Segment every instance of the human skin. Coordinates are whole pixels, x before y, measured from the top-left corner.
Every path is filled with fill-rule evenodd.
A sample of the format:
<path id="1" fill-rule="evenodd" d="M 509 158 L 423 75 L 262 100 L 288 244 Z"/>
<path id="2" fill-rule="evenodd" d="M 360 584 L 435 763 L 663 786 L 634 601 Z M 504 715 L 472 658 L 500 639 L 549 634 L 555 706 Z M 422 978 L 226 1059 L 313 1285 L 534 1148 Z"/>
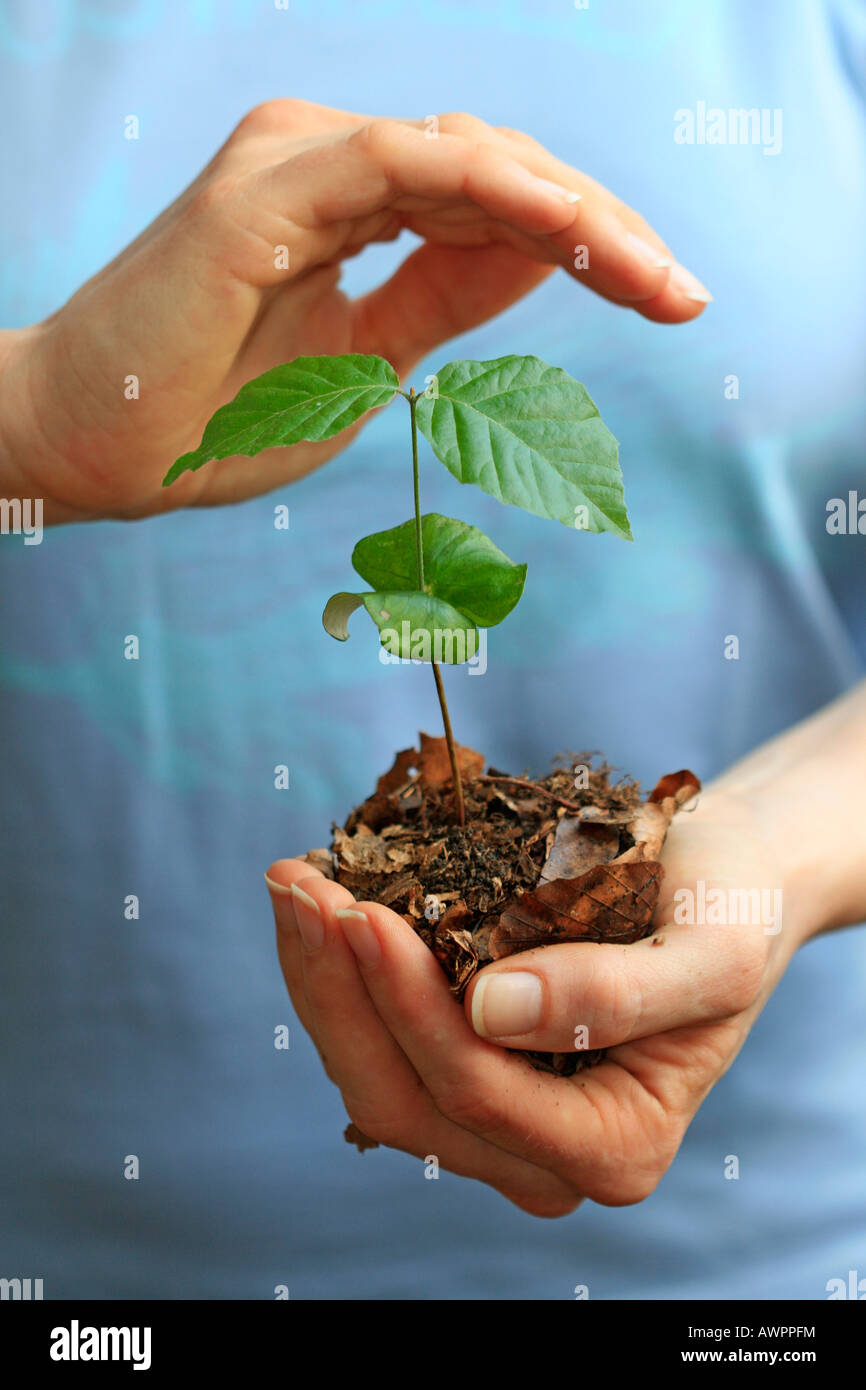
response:
<path id="1" fill-rule="evenodd" d="M 733 1063 L 759 1013 L 797 950 L 821 932 L 866 920 L 866 823 L 862 814 L 862 789 L 866 781 L 866 683 L 744 759 L 702 793 L 696 808 L 675 817 L 661 856 L 665 873 L 652 939 L 626 946 L 588 943 L 562 944 L 526 952 L 488 966 L 476 975 L 460 1005 L 433 955 L 400 916 L 376 903 L 356 903 L 349 892 L 298 859 L 279 860 L 267 870 L 283 974 L 297 1014 L 318 1048 L 327 1073 L 340 1089 L 350 1118 L 371 1138 L 489 1184 L 526 1211 L 545 1218 L 565 1215 L 585 1197 L 606 1205 L 632 1204 L 651 1194 L 672 1162 L 688 1125 L 711 1088 Z M 674 924 L 675 894 L 702 881 L 710 888 L 782 890 L 782 930 L 754 926 Z M 610 1048 L 601 1065 L 570 1078 L 539 1073 L 514 1049 L 571 1050 L 578 1024 L 588 1028 L 588 1048 Z M 532 995 L 527 975 L 540 995 L 540 1015 L 531 1030 L 491 1038 L 478 1035 Z M 488 981 L 514 983 L 521 976 L 515 992 L 498 1002 Z"/>
<path id="2" fill-rule="evenodd" d="M 215 462 L 163 489 L 160 482 L 175 458 L 198 444 L 208 418 L 252 377 L 297 355 L 371 353 L 387 357 L 402 378 L 435 347 L 493 317 L 537 286 L 556 266 L 600 294 L 660 323 L 684 322 L 700 314 L 710 296 L 642 218 L 595 181 L 555 157 L 530 137 L 460 113 L 440 116 L 434 139 L 429 122 L 370 117 L 291 99 L 266 102 L 249 113 L 197 179 L 143 234 L 42 324 L 0 333 L 0 495 L 43 500 L 43 524 L 106 518 L 134 519 L 177 508 L 239 501 L 297 480 L 347 446 L 360 424 L 330 440 Z M 341 262 L 371 243 L 392 240 L 406 227 L 423 239 L 385 284 L 353 301 L 338 288 Z M 589 269 L 574 269 L 576 246 L 588 247 Z M 139 378 L 139 399 L 127 399 L 124 386 L 129 375 Z"/>

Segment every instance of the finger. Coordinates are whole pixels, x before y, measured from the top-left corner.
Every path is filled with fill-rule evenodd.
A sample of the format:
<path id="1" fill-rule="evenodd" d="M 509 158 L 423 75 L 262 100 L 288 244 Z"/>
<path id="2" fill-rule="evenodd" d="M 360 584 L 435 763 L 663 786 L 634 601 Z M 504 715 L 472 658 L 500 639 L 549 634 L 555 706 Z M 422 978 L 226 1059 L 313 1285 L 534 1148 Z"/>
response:
<path id="1" fill-rule="evenodd" d="M 545 234 L 570 225 L 577 195 L 534 176 L 515 160 L 487 146 L 478 146 L 453 135 L 429 142 L 420 131 L 399 122 L 374 120 L 347 135 L 331 137 L 279 164 L 244 179 L 239 192 L 248 209 L 255 208 L 257 223 L 268 245 L 282 223 L 282 239 L 290 248 L 294 273 L 307 268 L 334 242 L 327 240 L 335 225 L 394 209 L 405 214 L 431 203 L 468 204 L 523 231 Z"/>
<path id="2" fill-rule="evenodd" d="M 682 322 L 700 314 L 713 297 L 693 274 L 681 265 L 655 229 L 635 210 L 594 179 L 562 161 L 526 133 L 503 127 L 492 127 L 468 113 L 448 113 L 436 118 L 435 130 L 459 135 L 507 152 L 532 173 L 580 193 L 580 206 L 573 230 L 580 235 L 573 241 L 558 237 L 562 263 L 592 289 L 624 307 L 634 307 L 645 316 L 660 322 Z M 429 116 L 425 121 L 427 136 L 431 135 Z M 667 278 L 658 274 L 668 268 Z"/>
<path id="3" fill-rule="evenodd" d="M 766 939 L 761 928 L 731 926 L 718 928 L 670 925 L 643 941 L 624 946 L 590 943 L 560 944 L 525 952 L 484 968 L 472 981 L 465 1000 L 466 1017 L 479 1037 L 492 1038 L 508 1048 L 557 1052 L 601 1049 L 679 1027 L 718 1020 L 742 1012 L 754 1002 L 763 981 L 767 957 Z"/>
<path id="4" fill-rule="evenodd" d="M 301 964 L 310 1029 L 317 1042 L 329 1076 L 339 1086 L 351 1118 L 369 1137 L 427 1160 L 434 1156 L 442 1168 L 489 1183 L 518 1205 L 538 1215 L 562 1215 L 576 1207 L 579 1196 L 552 1174 L 490 1145 L 441 1116 L 408 1059 L 379 1017 L 360 975 L 356 958 L 347 943 L 342 929 L 354 910 L 354 900 L 348 890 L 320 876 L 293 878 L 294 914 L 302 943 Z M 440 971 L 439 987 L 449 993 Z M 458 1019 L 461 1012 L 451 999 Z"/>
<path id="5" fill-rule="evenodd" d="M 311 1033 L 310 1011 L 307 1007 L 303 984 L 302 954 L 295 910 L 295 898 L 291 891 L 291 884 L 312 877 L 325 877 L 302 859 L 284 859 L 275 862 L 266 870 L 265 879 L 271 898 L 275 921 L 277 951 L 284 980 L 295 1010 L 304 1028 Z"/>
<path id="6" fill-rule="evenodd" d="M 464 244 L 503 239 L 538 262 L 557 264 L 597 293 L 661 322 L 684 321 L 701 313 L 711 295 L 690 272 L 680 266 L 656 232 L 635 212 L 590 177 L 558 160 L 535 141 L 519 132 L 499 132 L 477 118 L 459 113 L 442 117 L 434 140 L 420 122 L 363 118 L 352 113 L 336 112 L 290 102 L 265 104 L 245 117 L 236 134 L 244 159 L 251 142 L 283 141 L 278 150 L 269 147 L 270 163 L 230 191 L 217 179 L 199 191 L 189 222 L 196 239 L 202 235 L 202 213 L 211 239 L 224 227 L 224 252 L 243 278 L 262 287 L 285 280 L 268 248 L 284 244 L 289 248 L 293 277 L 336 254 L 355 254 L 360 245 L 346 239 L 346 221 L 369 223 L 369 240 L 393 237 L 393 212 L 421 236 Z M 473 208 L 491 220 L 486 229 L 466 214 Z M 248 227 L 243 247 L 237 245 L 239 224 Z M 213 174 L 233 165 L 224 158 L 213 165 Z"/>

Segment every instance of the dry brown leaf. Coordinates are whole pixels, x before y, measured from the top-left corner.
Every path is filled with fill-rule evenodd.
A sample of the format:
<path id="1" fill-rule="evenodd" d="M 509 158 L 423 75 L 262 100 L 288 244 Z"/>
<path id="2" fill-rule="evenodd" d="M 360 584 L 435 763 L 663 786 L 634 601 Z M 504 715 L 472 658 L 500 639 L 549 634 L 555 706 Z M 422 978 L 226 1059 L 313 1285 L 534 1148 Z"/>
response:
<path id="1" fill-rule="evenodd" d="M 335 876 L 333 859 L 331 851 L 324 849 L 314 849 L 307 852 L 302 858 L 312 867 L 319 870 L 324 876 L 332 880 Z"/>
<path id="2" fill-rule="evenodd" d="M 667 798 L 663 803 L 657 804 L 647 802 L 640 805 L 633 819 L 627 824 L 626 829 L 635 841 L 635 845 L 620 856 L 617 862 L 629 862 L 647 860 L 655 860 L 659 858 L 675 807 L 673 798 Z"/>
<path id="3" fill-rule="evenodd" d="M 397 753 L 392 768 L 378 779 L 375 796 L 383 794 L 392 796 L 408 783 L 418 779 L 425 788 L 436 790 L 453 779 L 447 743 L 444 737 L 433 737 L 421 731 L 419 735 L 420 749 L 406 749 Z M 455 752 L 462 780 L 468 783 L 484 771 L 484 756 L 468 747 L 456 743 Z"/>
<path id="4" fill-rule="evenodd" d="M 337 827 L 334 832 L 334 849 L 338 856 L 341 866 L 353 873 L 377 875 L 393 873 L 400 867 L 389 858 L 390 851 L 388 844 L 362 824 L 352 835 Z"/>
<path id="5" fill-rule="evenodd" d="M 379 891 L 377 900 L 386 906 L 390 906 L 407 894 L 420 891 L 420 885 L 414 872 L 410 871 L 397 876 L 388 881 L 384 888 Z M 345 881 L 342 875 L 340 881 Z"/>
<path id="6" fill-rule="evenodd" d="M 460 997 L 477 969 L 478 956 L 471 932 L 466 928 L 472 924 L 475 915 L 461 899 L 451 905 L 436 926 L 433 942 L 433 950 L 448 976 L 452 992 Z"/>
<path id="7" fill-rule="evenodd" d="M 501 913 L 497 924 L 491 933 L 489 947 L 492 959 L 497 959 L 538 946 L 578 940 L 627 943 L 637 940 L 647 933 L 658 898 L 663 867 L 657 862 L 623 863 L 619 861 L 594 867 L 578 879 L 558 879 L 512 900 Z"/>
<path id="8" fill-rule="evenodd" d="M 667 774 L 660 779 L 648 798 L 649 803 L 661 802 L 670 797 L 674 799 L 677 809 L 695 796 L 701 789 L 701 784 L 698 778 L 688 769 L 683 769 L 678 772 Z"/>
<path id="9" fill-rule="evenodd" d="M 617 856 L 620 841 L 618 829 L 612 825 L 583 820 L 573 816 L 565 816 L 558 822 L 552 847 L 541 871 L 540 882 L 548 882 L 563 878 L 575 879 L 596 865 L 610 862 Z"/>
<path id="10" fill-rule="evenodd" d="M 435 789 L 452 780 L 451 765 L 445 738 L 434 738 L 420 731 L 420 751 L 417 757 L 417 764 L 421 781 L 426 787 Z M 469 747 L 455 744 L 455 753 L 461 778 L 465 782 L 469 782 L 482 773 L 484 768 L 484 756 Z"/>
<path id="11" fill-rule="evenodd" d="M 390 795 L 399 790 L 415 773 L 410 773 L 410 769 L 417 771 L 417 762 L 418 754 L 416 748 L 408 748 L 397 753 L 392 767 L 378 778 L 376 793 Z"/>

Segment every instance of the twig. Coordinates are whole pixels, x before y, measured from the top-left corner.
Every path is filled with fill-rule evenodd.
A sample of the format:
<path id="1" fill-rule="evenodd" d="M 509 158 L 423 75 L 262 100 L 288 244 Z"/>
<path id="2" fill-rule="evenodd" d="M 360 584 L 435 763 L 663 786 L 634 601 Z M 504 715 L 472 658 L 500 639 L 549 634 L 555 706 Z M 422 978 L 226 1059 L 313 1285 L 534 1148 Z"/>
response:
<path id="1" fill-rule="evenodd" d="M 475 780 L 491 782 L 503 782 L 526 789 L 530 791 L 548 796 L 559 804 L 575 812 L 581 812 L 584 807 L 567 799 L 536 783 L 526 780 L 503 775 L 480 775 Z"/>

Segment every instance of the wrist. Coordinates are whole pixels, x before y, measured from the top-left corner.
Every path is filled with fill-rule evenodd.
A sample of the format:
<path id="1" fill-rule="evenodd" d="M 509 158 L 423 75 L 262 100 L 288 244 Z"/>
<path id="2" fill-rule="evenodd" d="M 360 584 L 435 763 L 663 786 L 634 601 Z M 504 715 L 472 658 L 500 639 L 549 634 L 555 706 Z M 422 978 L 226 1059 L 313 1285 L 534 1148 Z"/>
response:
<path id="1" fill-rule="evenodd" d="M 0 487 L 6 496 L 29 497 L 33 494 L 26 463 L 38 454 L 38 437 L 33 424 L 34 413 L 31 396 L 29 361 L 29 343 L 39 330 L 31 328 L 0 331 L 0 470 Z"/>
<path id="2" fill-rule="evenodd" d="M 730 770 L 710 791 L 737 799 L 747 806 L 757 832 L 764 838 L 778 868 L 783 897 L 783 914 L 796 946 L 825 931 L 861 921 L 866 915 L 866 834 L 857 808 L 862 782 L 856 775 L 849 786 L 853 766 L 844 764 L 819 737 L 811 746 L 801 737 L 805 726 L 800 726 Z"/>
<path id="3" fill-rule="evenodd" d="M 45 324 L 15 330 L 0 330 L 0 494 L 33 507 L 40 505 L 45 526 L 85 518 L 61 499 L 62 489 L 58 486 L 63 467 L 62 453 L 51 446 L 46 433 L 46 420 L 51 417 L 50 383 L 52 375 L 44 360 Z"/>

